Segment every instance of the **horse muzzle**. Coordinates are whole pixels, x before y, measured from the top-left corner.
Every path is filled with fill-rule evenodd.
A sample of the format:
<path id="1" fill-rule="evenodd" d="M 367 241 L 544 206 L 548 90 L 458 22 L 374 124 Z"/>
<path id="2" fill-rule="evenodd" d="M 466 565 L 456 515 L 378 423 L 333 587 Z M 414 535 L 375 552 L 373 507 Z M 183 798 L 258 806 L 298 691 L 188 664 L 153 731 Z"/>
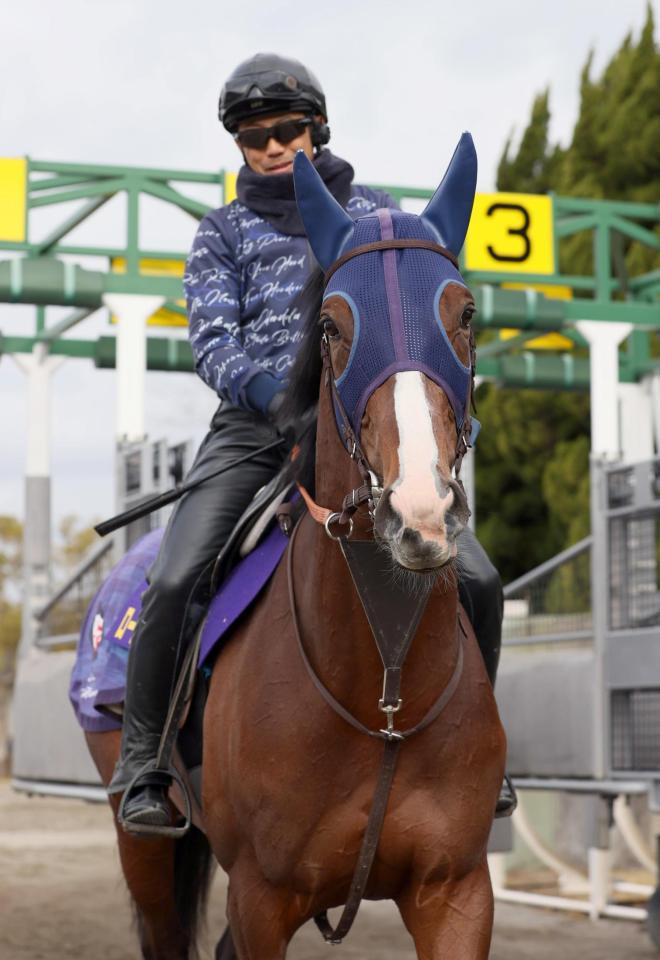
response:
<path id="1" fill-rule="evenodd" d="M 447 495 L 426 510 L 414 509 L 399 497 L 395 486 L 385 488 L 374 513 L 374 528 L 377 538 L 389 547 L 393 560 L 400 566 L 410 571 L 425 572 L 441 568 L 457 555 L 457 538 L 465 527 L 469 516 L 465 495 L 459 484 L 452 480 L 447 484 Z"/>

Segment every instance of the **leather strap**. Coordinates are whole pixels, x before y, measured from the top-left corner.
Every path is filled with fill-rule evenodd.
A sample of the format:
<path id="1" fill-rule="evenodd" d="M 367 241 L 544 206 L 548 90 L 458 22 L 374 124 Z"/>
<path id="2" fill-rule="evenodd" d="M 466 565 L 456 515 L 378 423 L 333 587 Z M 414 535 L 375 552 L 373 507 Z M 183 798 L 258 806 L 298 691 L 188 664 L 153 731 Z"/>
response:
<path id="1" fill-rule="evenodd" d="M 299 522 L 295 528 L 289 544 L 287 558 L 287 573 L 289 600 L 296 641 L 304 664 L 312 682 L 327 704 L 344 720 L 358 731 L 370 737 L 384 739 L 384 750 L 378 779 L 360 852 L 345 906 L 337 926 L 334 930 L 328 921 L 327 910 L 313 918 L 327 943 L 338 944 L 346 936 L 353 923 L 366 888 L 377 849 L 393 780 L 399 749 L 404 740 L 422 731 L 435 720 L 450 701 L 462 677 L 464 658 L 463 641 L 466 631 L 459 611 L 458 624 L 458 651 L 455 667 L 449 682 L 435 702 L 419 723 L 408 729 L 394 732 L 386 730 L 371 730 L 340 703 L 326 687 L 313 669 L 303 645 L 293 585 L 293 556 L 296 537 L 300 526 Z"/>
<path id="2" fill-rule="evenodd" d="M 337 925 L 334 929 L 329 922 L 326 910 L 315 916 L 314 921 L 327 943 L 340 944 L 349 931 L 354 921 L 364 894 L 379 841 L 394 775 L 401 741 L 392 740 L 385 742 L 378 780 L 356 867 L 344 908 Z"/>
<path id="3" fill-rule="evenodd" d="M 305 503 L 310 514 L 317 523 L 324 525 L 333 512 L 328 508 L 323 507 L 316 503 L 304 486 L 298 482 L 296 485 Z"/>
<path id="4" fill-rule="evenodd" d="M 304 664 L 313 683 L 327 704 L 343 719 L 361 733 L 374 738 L 388 740 L 387 733 L 380 730 L 371 730 L 341 704 L 326 687 L 316 673 L 306 653 L 302 640 L 293 583 L 293 561 L 294 547 L 300 525 L 298 522 L 293 532 L 287 553 L 287 573 L 289 600 L 296 641 Z M 410 728 L 397 731 L 397 739 L 405 740 L 427 728 L 439 715 L 452 698 L 462 676 L 464 661 L 463 639 L 467 634 L 459 612 L 457 631 L 460 635 L 456 663 L 451 677 L 446 687 L 419 723 Z"/>
<path id="5" fill-rule="evenodd" d="M 333 275 L 338 269 L 351 259 L 360 255 L 381 250 L 414 248 L 431 250 L 445 257 L 458 269 L 458 261 L 454 254 L 443 246 L 432 241 L 410 238 L 412 239 L 399 239 L 381 240 L 359 246 L 348 251 L 337 259 L 328 269 L 325 274 L 325 282 L 326 286 Z"/>

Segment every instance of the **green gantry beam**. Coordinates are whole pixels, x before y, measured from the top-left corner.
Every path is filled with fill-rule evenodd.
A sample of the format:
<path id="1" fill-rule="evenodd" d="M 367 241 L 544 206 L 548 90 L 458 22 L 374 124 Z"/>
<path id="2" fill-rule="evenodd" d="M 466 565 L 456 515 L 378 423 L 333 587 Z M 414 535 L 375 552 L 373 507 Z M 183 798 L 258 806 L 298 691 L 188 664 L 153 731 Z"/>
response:
<path id="1" fill-rule="evenodd" d="M 152 276 L 141 271 L 143 260 L 184 260 L 185 252 L 140 249 L 140 196 L 155 197 L 199 220 L 207 210 L 206 204 L 186 194 L 186 184 L 208 184 L 218 189 L 214 206 L 225 196 L 229 177 L 224 171 L 206 172 L 28 160 L 27 235 L 23 242 L 0 241 L 0 254 L 6 250 L 13 258 L 0 259 L 0 302 L 36 304 L 38 317 L 34 337 L 7 337 L 2 343 L 3 352 L 29 352 L 37 341 L 47 341 L 52 354 L 90 358 L 100 367 L 114 366 L 114 337 L 102 337 L 96 341 L 60 339 L 62 334 L 103 304 L 104 293 L 160 295 L 171 303 L 182 297 L 181 280 L 174 276 Z M 525 350 L 529 334 L 564 330 L 572 337 L 576 320 L 625 321 L 635 324 L 634 344 L 622 358 L 621 378 L 631 380 L 653 368 L 648 334 L 660 328 L 660 206 L 554 196 L 553 201 L 555 242 L 558 252 L 564 239 L 584 230 L 591 232 L 594 252 L 594 276 L 554 275 L 485 271 L 463 271 L 476 297 L 479 323 L 482 328 L 514 328 L 521 332 L 501 349 L 493 349 L 479 360 L 479 373 L 516 386 L 552 386 L 582 389 L 588 385 L 588 362 L 582 357 Z M 66 243 L 68 234 L 119 192 L 127 197 L 127 215 L 123 243 L 119 248 Z M 148 339 L 149 369 L 191 370 L 190 350 L 185 341 L 161 337 Z M 627 278 L 622 268 L 621 237 L 654 250 L 658 256 L 658 268 L 641 277 Z M 30 240 L 33 211 L 72 201 L 81 203 L 41 240 Z M 578 298 L 571 300 L 550 299 L 532 290 L 508 290 L 499 288 L 505 282 L 570 286 Z M 126 273 L 88 268 L 61 258 L 66 256 L 120 258 L 126 263 Z M 430 198 L 433 191 L 402 186 L 381 185 L 398 200 Z M 44 328 L 44 306 L 71 306 L 72 312 L 58 324 Z"/>
<path id="2" fill-rule="evenodd" d="M 181 297 L 181 280 L 175 277 L 157 277 L 90 270 L 53 258 L 44 257 L 35 259 L 21 258 L 0 262 L 0 300 L 5 302 L 95 308 L 103 306 L 104 293 L 157 294 L 173 300 Z M 641 328 L 660 329 L 660 303 L 651 304 L 637 301 L 618 302 L 583 299 L 566 301 L 548 298 L 532 290 L 507 290 L 488 285 L 478 286 L 473 285 L 479 325 L 485 328 L 513 328 L 546 332 L 572 328 L 576 320 L 591 319 L 606 321 L 625 320 Z"/>
<path id="3" fill-rule="evenodd" d="M 575 357 L 570 352 L 558 355 L 528 350 L 518 355 L 478 357 L 477 374 L 506 386 L 519 388 L 589 390 L 589 361 L 583 357 Z M 147 342 L 147 369 L 153 371 L 189 373 L 194 369 L 191 349 L 187 340 L 162 337 L 148 337 Z M 116 362 L 116 338 L 109 336 L 103 336 L 96 340 L 69 339 L 55 341 L 51 346 L 51 354 L 90 360 L 100 369 L 114 369 Z M 626 355 L 621 355 L 619 377 L 622 382 L 635 382 L 641 374 L 651 372 L 660 364 L 646 358 L 633 367 Z M 4 353 L 29 353 L 40 340 L 36 337 L 0 337 L 0 356 Z"/>

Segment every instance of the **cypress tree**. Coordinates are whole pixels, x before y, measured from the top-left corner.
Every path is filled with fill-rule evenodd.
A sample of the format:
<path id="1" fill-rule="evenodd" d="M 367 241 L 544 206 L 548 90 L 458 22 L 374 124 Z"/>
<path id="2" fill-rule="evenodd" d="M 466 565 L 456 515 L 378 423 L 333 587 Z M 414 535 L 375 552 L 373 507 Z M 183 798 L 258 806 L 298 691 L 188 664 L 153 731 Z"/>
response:
<path id="1" fill-rule="evenodd" d="M 589 397 L 577 394 L 506 390 L 490 384 L 481 388 L 477 397 L 482 428 L 476 460 L 478 535 L 506 583 L 583 536 L 589 529 L 588 497 Z M 599 78 L 592 79 L 593 53 L 588 56 L 580 77 L 580 106 L 570 145 L 566 149 L 550 144 L 548 136 L 550 114 L 548 89 L 536 96 L 518 150 L 512 154 L 512 135 L 506 142 L 497 170 L 497 189 L 518 192 L 554 192 L 565 195 L 656 203 L 660 194 L 660 53 L 655 43 L 653 14 L 650 4 L 638 43 L 628 34 Z M 591 274 L 593 267 L 591 234 L 578 234 L 562 245 L 562 267 L 566 273 Z M 627 270 L 631 277 L 658 267 L 660 258 L 652 249 L 624 239 L 622 245 Z"/>
<path id="2" fill-rule="evenodd" d="M 548 142 L 548 128 L 550 119 L 549 100 L 549 92 L 547 89 L 534 98 L 529 124 L 523 134 L 517 154 L 509 157 L 513 135 L 506 142 L 497 170 L 497 190 L 530 193 L 546 193 L 551 187 L 554 172 L 560 152 L 557 148 L 549 151 Z"/>

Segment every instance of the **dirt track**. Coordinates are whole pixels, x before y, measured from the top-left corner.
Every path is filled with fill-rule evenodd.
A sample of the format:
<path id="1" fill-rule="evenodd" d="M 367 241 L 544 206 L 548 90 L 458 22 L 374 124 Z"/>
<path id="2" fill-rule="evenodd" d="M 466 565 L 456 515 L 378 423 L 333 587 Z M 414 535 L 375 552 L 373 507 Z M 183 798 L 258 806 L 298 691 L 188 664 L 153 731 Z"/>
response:
<path id="1" fill-rule="evenodd" d="M 128 960 L 137 956 L 128 901 L 119 870 L 109 809 L 76 801 L 26 797 L 12 793 L 6 781 L 0 783 L 0 960 L 92 960 Z M 498 904 L 492 960 L 658 960 L 659 954 L 652 948 L 641 925 L 625 921 L 600 921 L 593 925 L 586 918 Z M 349 960 L 415 960 L 412 944 L 393 905 L 368 903 L 364 904 L 353 932 L 336 956 Z M 300 930 L 289 951 L 290 960 L 322 960 L 329 952 L 313 925 Z M 215 881 L 208 928 L 216 939 L 223 926 L 224 880 L 220 875 Z M 204 960 L 211 956 L 207 948 L 202 954 Z"/>

